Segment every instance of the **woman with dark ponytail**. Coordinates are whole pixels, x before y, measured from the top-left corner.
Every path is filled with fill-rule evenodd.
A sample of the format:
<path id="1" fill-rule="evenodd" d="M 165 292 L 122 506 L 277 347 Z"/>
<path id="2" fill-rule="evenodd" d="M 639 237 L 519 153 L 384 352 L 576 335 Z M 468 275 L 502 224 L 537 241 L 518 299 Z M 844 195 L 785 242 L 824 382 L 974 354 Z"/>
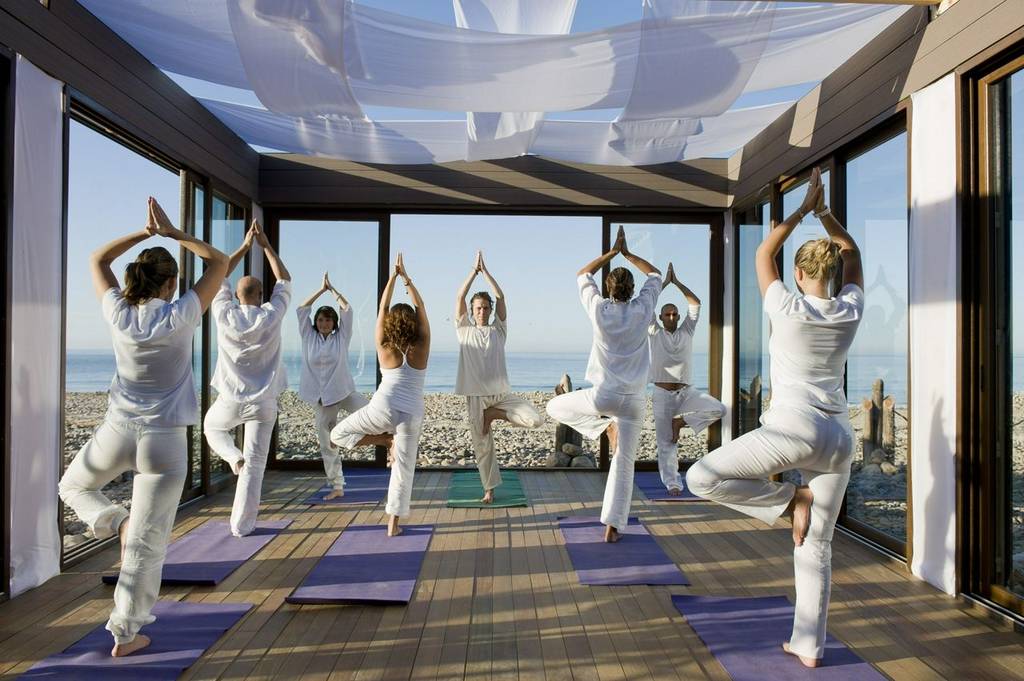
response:
<path id="1" fill-rule="evenodd" d="M 771 230 L 757 250 L 755 264 L 765 309 L 772 325 L 769 343 L 772 399 L 759 428 L 710 453 L 689 469 L 686 479 L 691 492 L 772 524 L 781 516 L 792 518 L 796 597 L 794 623 L 790 639 L 781 646 L 808 667 L 817 667 L 823 657 L 831 582 L 831 539 L 850 475 L 853 443 L 844 388 L 846 357 L 860 322 L 864 305 L 863 276 L 859 249 L 850 235 L 825 206 L 820 170 L 813 170 L 805 199 L 797 212 Z M 795 291 L 790 291 L 781 281 L 776 264 L 777 253 L 800 221 L 813 210 L 830 237 L 808 241 L 797 250 L 794 263 Z M 803 485 L 773 480 L 772 476 L 794 468 L 800 472 Z M 843 286 L 834 293 L 840 274 Z"/>
<path id="2" fill-rule="evenodd" d="M 199 422 L 199 410 L 192 375 L 192 341 L 194 332 L 227 272 L 228 257 L 218 250 L 174 227 L 158 203 L 150 196 L 145 229 L 118 238 L 97 250 L 90 259 L 93 284 L 111 333 L 116 362 L 105 420 L 69 465 L 59 484 L 60 497 L 100 539 L 120 536 L 122 556 L 120 577 L 114 592 L 114 607 L 106 627 L 114 636 L 113 657 L 125 656 L 146 647 L 151 641 L 138 630 L 155 619 L 150 612 L 158 596 L 166 548 L 187 471 L 186 427 Z M 178 266 L 171 254 L 160 246 L 145 249 L 126 268 L 123 290 L 111 268 L 113 261 L 140 242 L 157 235 L 172 239 L 204 261 L 205 272 L 193 288 L 171 303 L 178 285 Z M 130 512 L 112 502 L 100 491 L 107 483 L 128 470 L 135 471 Z"/>

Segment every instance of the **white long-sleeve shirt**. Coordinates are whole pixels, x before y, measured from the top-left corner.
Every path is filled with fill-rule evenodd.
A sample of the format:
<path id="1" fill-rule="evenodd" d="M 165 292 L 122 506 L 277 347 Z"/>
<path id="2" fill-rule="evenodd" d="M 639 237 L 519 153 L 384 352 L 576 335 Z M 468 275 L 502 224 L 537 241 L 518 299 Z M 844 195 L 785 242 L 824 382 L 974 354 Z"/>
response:
<path id="1" fill-rule="evenodd" d="M 593 341 L 585 378 L 598 387 L 625 394 L 634 394 L 643 391 L 647 381 L 650 362 L 648 343 L 648 329 L 662 284 L 659 274 L 651 274 L 633 299 L 627 302 L 619 302 L 603 298 L 592 275 L 584 274 L 577 279 L 581 301 L 593 326 Z"/>
<path id="2" fill-rule="evenodd" d="M 113 287 L 105 292 L 102 299 L 103 315 L 110 326 L 116 365 L 116 369 L 109 391 L 107 419 L 115 423 L 129 423 L 157 427 L 177 427 L 195 424 L 199 419 L 199 410 L 192 372 L 192 339 L 202 315 L 201 303 L 196 293 L 191 289 L 171 304 L 157 297 L 137 305 L 128 304 L 119 288 Z"/>
<path id="3" fill-rule="evenodd" d="M 300 379 L 299 397 L 307 403 L 329 405 L 340 401 L 355 391 L 355 384 L 348 365 L 348 349 L 352 334 L 353 312 L 351 305 L 339 314 L 338 328 L 325 338 L 313 326 L 310 317 L 311 305 L 296 309 L 302 346 L 302 371 Z"/>
<path id="4" fill-rule="evenodd" d="M 291 297 L 291 282 L 279 280 L 275 285 L 270 301 L 261 305 L 241 305 L 233 296 L 228 282 L 225 278 L 211 305 L 211 310 L 217 326 L 218 358 L 211 385 L 224 398 L 241 403 L 253 403 L 267 399 L 276 399 L 287 386 L 287 376 L 281 361 L 281 325 Z"/>
<path id="5" fill-rule="evenodd" d="M 680 322 L 675 331 L 669 332 L 661 326 L 656 318 L 652 320 L 649 329 L 650 361 L 650 383 L 679 383 L 690 384 L 692 380 L 692 348 L 693 338 L 700 311 L 700 305 L 688 305 L 688 315 Z"/>

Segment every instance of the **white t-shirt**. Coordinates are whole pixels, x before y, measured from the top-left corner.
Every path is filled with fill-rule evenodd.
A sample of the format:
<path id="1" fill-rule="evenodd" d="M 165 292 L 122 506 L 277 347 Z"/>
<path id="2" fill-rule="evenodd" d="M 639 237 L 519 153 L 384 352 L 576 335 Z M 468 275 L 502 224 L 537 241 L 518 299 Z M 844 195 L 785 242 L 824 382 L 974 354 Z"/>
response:
<path id="1" fill-rule="evenodd" d="M 300 398 L 306 402 L 315 405 L 318 401 L 324 405 L 331 405 L 344 399 L 356 389 L 348 365 L 348 348 L 352 333 L 353 311 L 351 306 L 340 313 L 338 328 L 325 338 L 313 327 L 310 317 L 311 306 L 297 308 L 297 314 L 301 340 L 303 361 L 299 393 Z"/>
<path id="2" fill-rule="evenodd" d="M 456 331 L 459 344 L 459 362 L 455 390 L 455 394 L 467 396 L 488 396 L 504 394 L 510 391 L 505 356 L 505 345 L 507 333 L 506 323 L 495 315 L 492 325 L 479 327 L 464 313 L 456 322 Z"/>
<path id="3" fill-rule="evenodd" d="M 848 409 L 844 389 L 844 371 L 848 352 L 862 317 L 864 304 L 864 291 L 855 284 L 846 284 L 835 298 L 824 299 L 789 291 L 781 280 L 775 280 L 768 288 L 764 297 L 764 309 L 771 323 L 769 345 L 771 380 L 771 408 L 781 405 L 794 406 L 810 406 L 833 413 L 842 413 Z"/>
<path id="4" fill-rule="evenodd" d="M 680 322 L 675 331 L 670 333 L 661 326 L 656 317 L 651 323 L 649 329 L 650 361 L 650 383 L 679 383 L 690 384 L 692 380 L 692 342 L 700 311 L 700 305 L 688 305 L 688 315 Z"/>
<path id="5" fill-rule="evenodd" d="M 593 341 L 585 378 L 596 386 L 624 394 L 634 394 L 643 391 L 647 378 L 650 361 L 648 345 L 648 329 L 662 284 L 659 274 L 650 274 L 636 297 L 627 302 L 618 302 L 603 298 L 592 275 L 584 274 L 577 279 L 581 301 L 592 323 Z"/>
<path id="6" fill-rule="evenodd" d="M 117 369 L 110 386 L 107 419 L 115 423 L 130 423 L 158 427 L 179 427 L 199 423 L 199 408 L 193 378 L 193 334 L 203 315 L 198 294 L 190 290 L 171 304 L 157 297 L 137 305 L 128 304 L 119 288 L 113 287 L 105 292 L 102 299 L 103 314 L 110 326 Z"/>
<path id="7" fill-rule="evenodd" d="M 281 361 L 281 324 L 291 297 L 291 282 L 279 281 L 275 284 L 270 301 L 261 305 L 242 305 L 233 296 L 227 278 L 211 303 L 211 310 L 217 326 L 218 358 L 211 385 L 222 397 L 241 403 L 253 403 L 266 399 L 276 399 L 287 386 L 287 376 Z"/>

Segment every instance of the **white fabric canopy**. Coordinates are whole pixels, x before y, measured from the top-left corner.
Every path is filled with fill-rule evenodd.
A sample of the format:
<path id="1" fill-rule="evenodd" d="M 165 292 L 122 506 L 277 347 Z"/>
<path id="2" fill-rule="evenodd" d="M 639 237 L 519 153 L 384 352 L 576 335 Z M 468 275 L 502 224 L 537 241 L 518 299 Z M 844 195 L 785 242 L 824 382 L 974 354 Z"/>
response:
<path id="1" fill-rule="evenodd" d="M 343 0 L 80 0 L 83 4 L 163 70 L 252 92 L 267 110 L 262 113 L 223 102 L 205 102 L 248 142 L 277 149 L 388 163 L 436 162 L 461 145 L 457 158 L 477 160 L 573 148 L 573 160 L 638 164 L 683 159 L 700 136 L 702 153 L 722 153 L 742 144 L 768 122 L 748 110 L 723 128 L 709 123 L 731 109 L 741 95 L 821 80 L 908 8 L 859 4 L 788 5 L 771 1 L 643 0 L 642 21 L 581 33 L 570 33 L 577 0 L 454 0 L 456 27 L 427 21 Z M 364 106 L 470 112 L 458 132 L 450 125 L 367 120 Z M 621 108 L 621 114 L 598 135 L 590 122 L 581 127 L 541 125 L 552 112 Z M 563 130 L 577 140 L 551 140 L 552 130 Z M 735 125 L 736 120 L 752 121 L 741 140 Z M 601 147 L 580 148 L 581 138 L 600 140 Z M 731 131 L 715 144 L 712 129 Z"/>

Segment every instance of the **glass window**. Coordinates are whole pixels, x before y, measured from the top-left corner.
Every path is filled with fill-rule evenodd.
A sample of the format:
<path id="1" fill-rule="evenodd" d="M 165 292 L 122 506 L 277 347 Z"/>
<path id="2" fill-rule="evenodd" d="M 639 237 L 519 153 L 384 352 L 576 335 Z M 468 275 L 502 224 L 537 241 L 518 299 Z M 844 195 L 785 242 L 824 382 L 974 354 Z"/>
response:
<path id="1" fill-rule="evenodd" d="M 508 329 L 506 359 L 511 390 L 533 403 L 545 418 L 545 425 L 532 431 L 502 422 L 495 423 L 495 451 L 500 466 L 572 465 L 572 460 L 552 454 L 556 425 L 545 416 L 544 407 L 564 373 L 569 376 L 574 388 L 589 386 L 584 377 L 592 339 L 590 323 L 579 301 L 575 272 L 600 253 L 602 222 L 598 217 L 422 215 L 393 215 L 391 229 L 391 262 L 398 251 L 402 251 L 409 271 L 428 307 L 432 336 L 432 346 L 426 384 L 427 415 L 420 444 L 420 466 L 476 466 L 467 421 L 465 397 L 453 394 L 459 357 L 453 318 L 456 294 L 473 267 L 476 250 L 483 250 L 485 263 L 506 296 Z M 596 464 L 599 443 L 584 439 L 576 466 Z M 485 280 L 477 276 L 467 298 L 477 291 L 490 290 Z M 408 301 L 400 286 L 394 301 Z"/>
<path id="2" fill-rule="evenodd" d="M 281 220 L 279 227 L 279 252 L 293 279 L 292 303 L 282 327 L 282 352 L 290 388 L 282 395 L 278 420 L 276 460 L 320 462 L 321 458 L 314 421 L 314 407 L 299 400 L 298 391 L 302 368 L 302 351 L 298 323 L 313 324 L 311 319 L 298 322 L 295 312 L 304 301 L 321 288 L 324 273 L 329 272 L 331 283 L 347 300 L 353 309 L 353 334 L 348 348 L 349 367 L 358 391 L 369 397 L 376 385 L 376 359 L 374 335 L 377 306 L 377 276 L 379 225 L 376 221 L 308 220 Z M 350 460 L 375 461 L 374 447 L 363 447 L 345 455 Z M 324 293 L 312 303 L 313 312 L 321 306 L 338 307 L 331 293 Z M 338 417 L 346 417 L 344 410 Z"/>
<path id="3" fill-rule="evenodd" d="M 202 422 L 189 428 L 189 444 L 190 448 L 189 465 L 190 474 L 188 484 L 190 490 L 185 492 L 202 489 L 202 457 L 203 445 Z M 206 225 L 204 205 L 206 193 L 201 186 L 192 185 L 191 223 L 187 226 L 193 236 L 204 239 L 206 232 Z M 202 406 L 202 395 L 205 383 L 203 377 L 203 333 L 196 333 L 193 338 L 193 350 L 192 359 L 193 376 L 198 403 Z M 187 252 L 184 257 L 191 266 L 194 276 L 192 281 L 186 281 L 190 285 L 201 276 L 203 265 L 202 260 Z"/>
<path id="4" fill-rule="evenodd" d="M 645 259 L 665 273 L 671 261 L 677 277 L 701 302 L 698 320 L 692 342 L 691 384 L 702 392 L 709 392 L 710 347 L 710 226 L 687 224 L 623 224 L 630 250 Z M 702 456 L 708 452 L 708 430 L 698 434 L 687 426 L 679 432 L 679 458 L 692 460 Z M 653 419 L 645 423 L 636 460 L 657 461 L 656 435 Z M 689 312 L 687 299 L 676 285 L 672 285 L 660 295 L 656 308 L 657 313 L 667 304 L 675 305 L 682 319 Z M 638 288 L 646 277 L 621 258 L 616 258 L 610 266 L 625 266 L 632 270 Z M 611 232 L 613 240 L 621 223 L 611 223 Z M 648 386 L 648 402 L 654 386 Z M 652 414 L 652 407 L 649 403 L 645 413 Z"/>
<path id="5" fill-rule="evenodd" d="M 146 224 L 147 196 L 154 196 L 172 219 L 179 215 L 180 185 L 179 174 L 156 164 L 112 140 L 73 120 L 69 132 L 66 315 L 65 397 L 63 466 L 67 465 L 103 421 L 107 406 L 107 391 L 115 371 L 114 357 L 108 328 L 92 286 L 88 255 L 104 244 Z M 91 532 L 68 507 L 63 506 L 65 552 L 83 549 L 92 539 Z M 172 240 L 156 237 L 135 246 L 113 263 L 113 271 L 123 287 L 125 266 L 145 248 L 162 246 L 178 259 L 180 252 L 178 244 Z M 133 474 L 127 473 L 113 480 L 102 489 L 114 503 L 130 507 Z"/>
<path id="6" fill-rule="evenodd" d="M 849 160 L 846 165 L 847 228 L 861 249 L 864 266 L 866 309 L 847 360 L 847 392 L 856 450 L 847 499 L 846 515 L 901 541 L 906 541 L 908 428 L 908 244 L 907 135 L 903 133 Z"/>
<path id="7" fill-rule="evenodd" d="M 738 301 L 737 324 L 738 354 L 738 383 L 737 390 L 738 434 L 746 433 L 758 427 L 760 417 L 767 405 L 769 386 L 768 368 L 769 364 L 767 319 L 763 312 L 761 296 L 754 263 L 756 250 L 771 228 L 771 204 L 766 202 L 742 214 L 737 228 L 738 236 Z"/>

